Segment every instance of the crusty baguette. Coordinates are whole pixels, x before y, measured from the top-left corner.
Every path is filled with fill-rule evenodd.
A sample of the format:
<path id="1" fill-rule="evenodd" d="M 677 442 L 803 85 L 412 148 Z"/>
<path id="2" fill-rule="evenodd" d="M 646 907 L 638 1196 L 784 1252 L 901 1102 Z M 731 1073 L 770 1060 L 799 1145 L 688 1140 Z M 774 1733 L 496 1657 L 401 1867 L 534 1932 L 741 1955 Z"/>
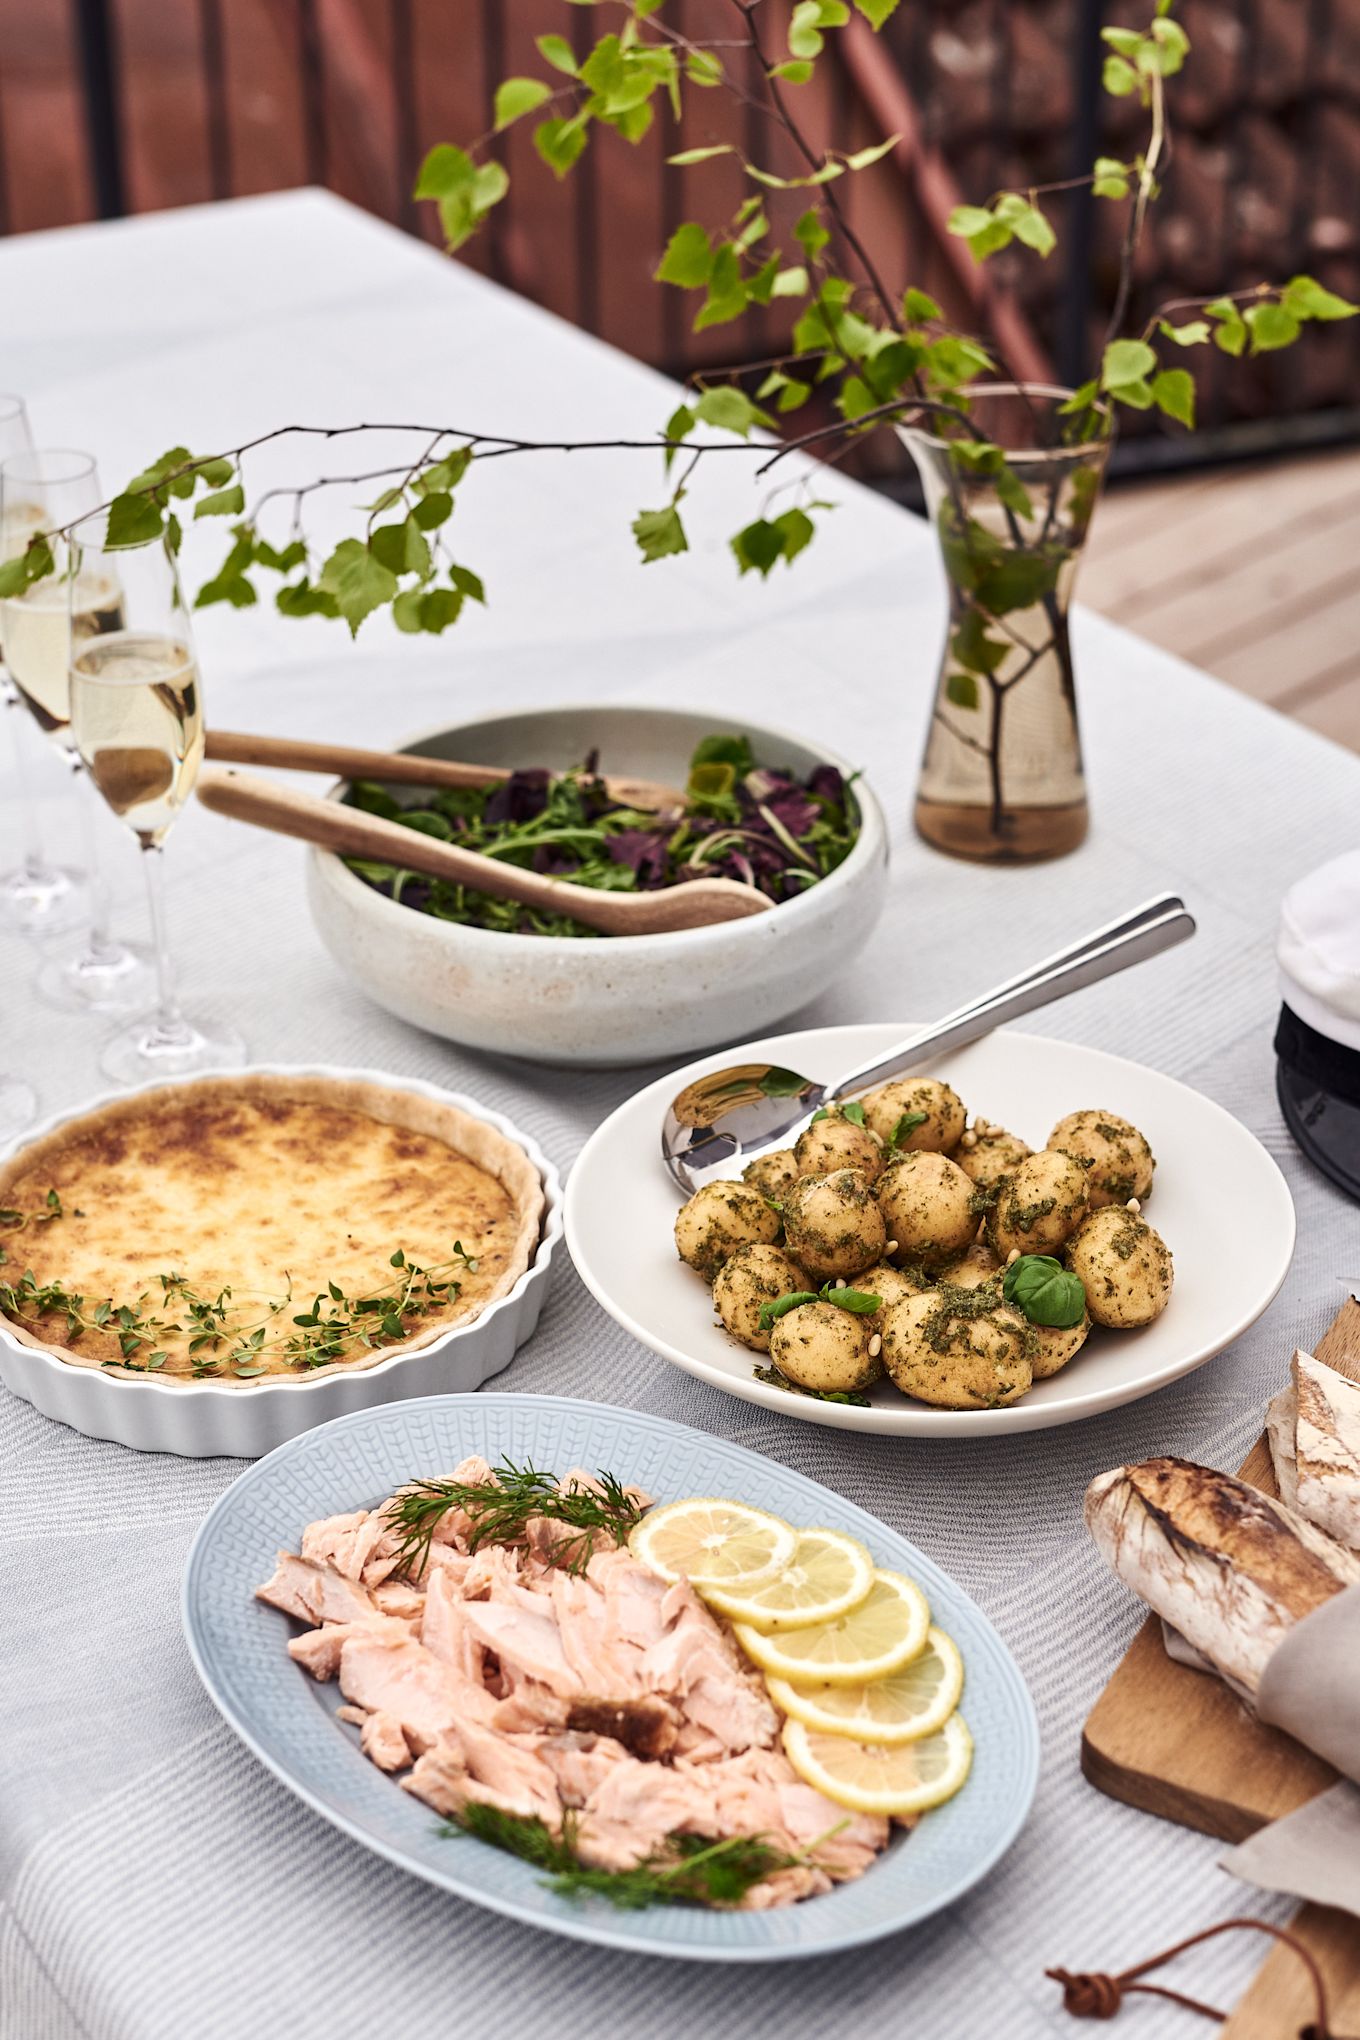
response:
<path id="1" fill-rule="evenodd" d="M 1295 1449 L 1297 1468 L 1297 1510 L 1350 1548 L 1360 1547 L 1360 1386 L 1305 1352 L 1296 1350 L 1292 1367 L 1297 1406 Z"/>
<path id="2" fill-rule="evenodd" d="M 1174 1458 L 1159 1458 L 1116 1469 L 1097 1478 L 1086 1492 L 1085 1517 L 1094 1539 L 1113 1570 L 1204 1657 L 1249 1694 L 1254 1693 L 1267 1660 L 1290 1627 L 1360 1577 L 1360 1556 L 1342 1547 L 1300 1515 L 1231 1476 Z"/>
<path id="3" fill-rule="evenodd" d="M 1291 1370 L 1291 1379 L 1268 1404 L 1266 1414 L 1266 1433 L 1280 1497 L 1287 1507 L 1298 1508 L 1298 1469 L 1296 1447 L 1298 1400 L 1296 1385 Z"/>

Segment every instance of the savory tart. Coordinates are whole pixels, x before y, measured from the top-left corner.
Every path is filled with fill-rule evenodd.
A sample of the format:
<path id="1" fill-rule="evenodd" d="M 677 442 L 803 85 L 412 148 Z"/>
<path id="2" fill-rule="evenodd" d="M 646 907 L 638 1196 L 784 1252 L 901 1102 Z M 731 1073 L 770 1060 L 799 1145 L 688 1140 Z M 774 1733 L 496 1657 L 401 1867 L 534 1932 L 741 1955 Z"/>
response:
<path id="1" fill-rule="evenodd" d="M 119 1100 L 58 1128 L 0 1165 L 0 1313 L 12 1335 L 74 1364 L 167 1380 L 241 1384 L 267 1375 L 301 1379 L 373 1366 L 399 1345 L 413 1350 L 474 1319 L 513 1288 L 537 1251 L 544 1201 L 538 1170 L 517 1144 L 448 1101 L 359 1080 L 258 1072 L 177 1085 Z"/>

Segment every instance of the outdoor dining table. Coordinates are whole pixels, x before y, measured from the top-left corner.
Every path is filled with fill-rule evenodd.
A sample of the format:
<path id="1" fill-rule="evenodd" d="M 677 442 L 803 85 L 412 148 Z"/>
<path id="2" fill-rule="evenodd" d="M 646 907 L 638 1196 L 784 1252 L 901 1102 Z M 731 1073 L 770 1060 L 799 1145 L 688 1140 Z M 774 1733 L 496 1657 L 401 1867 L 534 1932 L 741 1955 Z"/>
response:
<path id="1" fill-rule="evenodd" d="M 1273 1090 L 1274 920 L 1287 883 L 1357 841 L 1360 761 L 1088 613 L 1074 626 L 1094 818 L 1090 841 L 1066 861 L 1006 871 L 944 860 L 911 834 L 910 799 L 943 625 L 942 583 L 927 527 L 834 472 L 819 491 L 837 504 L 794 569 L 738 579 L 726 540 L 760 508 L 747 453 L 704 461 L 688 500 L 689 555 L 640 566 L 628 522 L 664 499 L 660 455 L 617 451 L 500 459 L 466 479 L 452 532 L 488 596 L 440 640 L 400 638 L 384 616 L 351 641 L 340 623 L 215 608 L 195 617 L 210 723 L 383 746 L 478 709 L 589 701 L 686 703 L 805 731 L 864 764 L 894 824 L 888 912 L 849 974 L 807 1010 L 806 1023 L 926 1019 L 1155 891 L 1181 891 L 1201 923 L 1190 945 L 1036 1017 L 1035 1030 L 1129 1055 L 1196 1086 L 1252 1128 L 1285 1170 L 1299 1213 L 1299 1245 L 1285 1289 L 1262 1321 L 1216 1361 L 1154 1396 L 1080 1424 L 980 1442 L 859 1437 L 730 1399 L 647 1352 L 603 1315 L 562 1257 L 541 1329 L 495 1386 L 638 1406 L 740 1442 L 825 1482 L 921 1544 L 974 1595 L 1018 1658 L 1039 1709 L 1044 1763 L 1034 1812 L 1013 1850 L 970 1897 L 921 1928 L 833 1960 L 731 1969 L 629 1956 L 551 1937 L 449 1898 L 372 1855 L 305 1809 L 235 1740 L 198 1685 L 179 1630 L 180 1571 L 196 1525 L 242 1464 L 139 1454 L 67 1430 L 0 1390 L 0 2033 L 4 2040 L 226 2040 L 238 2035 L 442 2034 L 892 2036 L 1052 2035 L 1070 2030 L 1046 1966 L 1116 1970 L 1234 1912 L 1283 1920 L 1290 1905 L 1242 1887 L 1216 1866 L 1222 1845 L 1102 1798 L 1079 1773 L 1080 1725 L 1143 1613 L 1101 1564 L 1080 1520 L 1086 1482 L 1114 1463 L 1167 1452 L 1235 1467 L 1296 1345 L 1313 1341 L 1360 1270 L 1355 1210 L 1299 1160 L 1283 1128 Z M 285 423 L 444 425 L 529 438 L 646 437 L 662 428 L 675 394 L 654 372 L 326 194 L 305 191 L 21 238 L 0 244 L 4 386 L 27 396 L 37 443 L 93 449 L 110 490 L 174 443 L 212 453 Z M 541 1069 L 460 1050 L 387 1017 L 339 972 L 311 928 L 300 848 L 190 807 L 167 851 L 173 937 L 186 1001 L 240 1027 L 256 1060 L 362 1066 L 448 1084 L 508 1113 L 565 1168 L 605 1114 L 660 1070 Z M 35 952 L 0 936 L 0 1064 L 33 1082 L 48 1113 L 107 1091 L 95 1064 L 103 1023 L 48 1010 L 28 990 Z M 249 458 L 246 491 L 380 466 L 382 445 L 293 440 Z M 1263 1955 L 1259 1939 L 1219 1938 L 1195 1955 L 1192 1994 L 1230 2005 Z M 35 736 L 27 765 L 51 852 L 75 844 L 63 772 Z M 110 822 L 105 830 L 119 932 L 141 932 L 134 847 Z M 1199 2029 L 1182 2010 L 1144 1999 L 1124 2017 L 1147 2040 Z M 341 530 L 370 485 L 311 498 L 312 528 Z M 19 853 L 11 766 L 4 760 L 0 863 Z M 209 571 L 222 524 L 185 544 L 191 579 Z"/>

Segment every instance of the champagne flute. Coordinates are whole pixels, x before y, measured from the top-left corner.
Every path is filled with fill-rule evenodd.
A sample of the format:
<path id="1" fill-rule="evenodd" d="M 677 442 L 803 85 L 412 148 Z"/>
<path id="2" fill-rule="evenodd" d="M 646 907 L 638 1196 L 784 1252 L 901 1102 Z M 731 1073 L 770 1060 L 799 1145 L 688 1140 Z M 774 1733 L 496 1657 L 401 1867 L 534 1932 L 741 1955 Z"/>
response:
<path id="1" fill-rule="evenodd" d="M 0 633 L 11 678 L 35 720 L 65 756 L 75 778 L 84 779 L 84 770 L 70 731 L 69 669 L 72 633 L 82 640 L 121 627 L 121 596 L 116 574 L 104 562 L 77 574 L 69 544 L 53 536 L 54 571 L 19 595 L 0 602 Z M 103 880 L 93 801 L 88 788 L 80 787 L 77 804 L 84 833 L 90 900 L 90 928 L 73 956 L 53 959 L 38 972 L 37 989 L 49 1002 L 70 1010 L 122 1013 L 145 1012 L 154 1000 L 155 978 L 146 950 L 110 937 L 108 891 Z M 70 449 L 40 449 L 10 455 L 0 465 L 0 525 L 13 504 L 34 505 L 45 530 L 56 534 L 99 505 L 101 490 L 93 457 Z"/>
<path id="2" fill-rule="evenodd" d="M 52 865 L 44 857 L 21 734 L 26 720 L 20 695 L 0 665 L 0 700 L 10 732 L 23 843 L 20 865 L 0 875 L 0 923 L 32 936 L 66 933 L 78 925 L 86 910 L 78 872 Z M 10 559 L 24 550 L 30 537 L 43 526 L 42 512 L 34 503 L 12 503 L 0 526 L 0 559 Z M 32 449 L 31 430 L 22 398 L 0 393 L 0 460 Z"/>
<path id="3" fill-rule="evenodd" d="M 107 518 L 103 513 L 79 523 L 72 532 L 70 710 L 74 740 L 92 780 L 113 812 L 134 832 L 143 854 L 156 952 L 158 1003 L 156 1012 L 111 1036 L 100 1057 L 102 1070 L 121 1083 L 240 1067 L 246 1060 L 245 1042 L 230 1028 L 187 1020 L 177 1003 L 168 943 L 163 872 L 164 838 L 193 787 L 205 749 L 202 696 L 189 620 L 173 557 L 163 538 L 136 548 L 109 548 Z M 76 625 L 87 587 L 116 585 L 120 595 L 118 624 L 111 630 L 82 634 Z"/>

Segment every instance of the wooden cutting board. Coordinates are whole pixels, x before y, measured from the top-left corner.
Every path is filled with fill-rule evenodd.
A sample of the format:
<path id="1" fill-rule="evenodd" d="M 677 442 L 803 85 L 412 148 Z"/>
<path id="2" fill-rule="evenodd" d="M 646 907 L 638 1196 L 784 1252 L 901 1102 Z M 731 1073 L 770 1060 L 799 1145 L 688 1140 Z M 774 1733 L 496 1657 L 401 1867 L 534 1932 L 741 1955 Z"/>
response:
<path id="1" fill-rule="evenodd" d="M 1260 1723 L 1220 1680 L 1177 1663 L 1164 1650 L 1159 1618 L 1147 1618 L 1086 1721 L 1082 1743 L 1082 1771 L 1097 1788 L 1128 1804 L 1234 1843 L 1334 1784 L 1337 1773 L 1291 1738 Z M 1234 2040 L 1278 2040 L 1293 2033 L 1312 2014 L 1298 1959 L 1277 1946 L 1222 2030 Z M 1330 1984 L 1334 2025 L 1341 2033 L 1360 2032 L 1360 1929 L 1352 1917 L 1319 1906 L 1304 1905 L 1290 1926 L 1321 1961 Z M 1350 1297 L 1314 1351 L 1322 1362 L 1360 1383 L 1360 1303 Z M 1270 1495 L 1278 1495 L 1268 1444 L 1263 1434 L 1239 1470 L 1239 1477 Z"/>

